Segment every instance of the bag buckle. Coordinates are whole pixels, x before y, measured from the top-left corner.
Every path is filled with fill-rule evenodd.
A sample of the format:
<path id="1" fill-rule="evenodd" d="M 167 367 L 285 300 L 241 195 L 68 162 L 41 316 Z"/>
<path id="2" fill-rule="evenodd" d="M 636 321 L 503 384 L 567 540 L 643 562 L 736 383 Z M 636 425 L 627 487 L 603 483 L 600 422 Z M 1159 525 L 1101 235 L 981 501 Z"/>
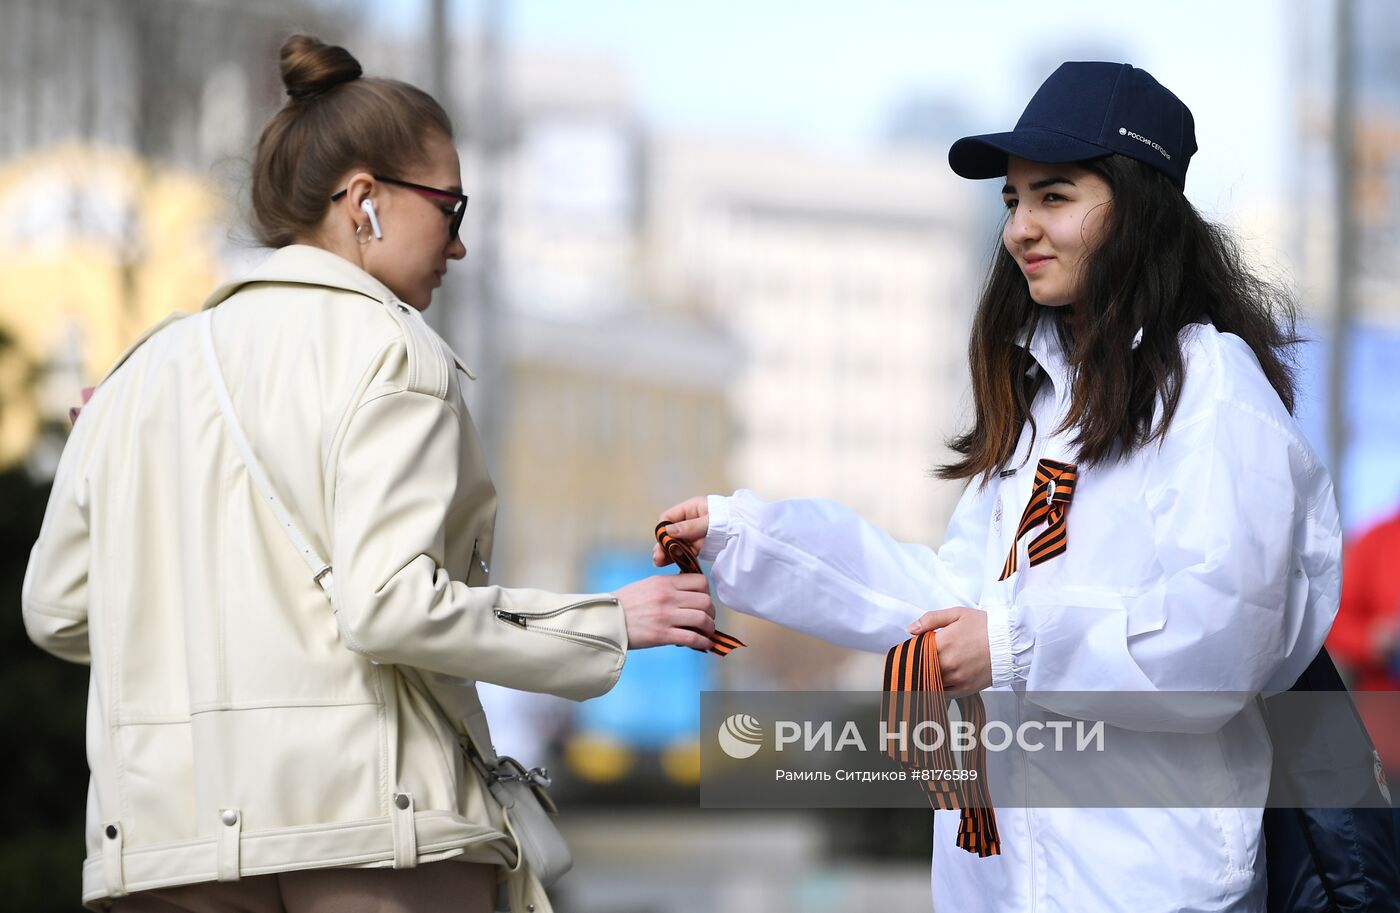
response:
<path id="1" fill-rule="evenodd" d="M 537 767 L 526 769 L 521 762 L 511 756 L 498 756 L 494 766 L 486 764 L 484 759 L 473 752 L 479 770 L 488 781 L 488 785 L 499 783 L 519 782 L 529 787 L 545 810 L 551 815 L 558 815 L 557 805 L 547 791 L 552 785 L 552 779 L 547 768 Z"/>

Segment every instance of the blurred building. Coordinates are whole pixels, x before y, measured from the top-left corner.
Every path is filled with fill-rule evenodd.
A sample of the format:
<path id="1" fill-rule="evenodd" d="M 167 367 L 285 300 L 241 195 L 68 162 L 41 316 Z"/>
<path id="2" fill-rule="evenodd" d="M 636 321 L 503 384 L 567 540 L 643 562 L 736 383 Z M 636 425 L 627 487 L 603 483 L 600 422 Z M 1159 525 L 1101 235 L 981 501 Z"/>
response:
<path id="1" fill-rule="evenodd" d="M 513 309 L 560 315 L 601 315 L 656 303 L 642 300 L 638 284 L 645 129 L 636 116 L 626 78 L 615 63 L 595 58 L 523 53 L 512 57 L 506 79 L 515 149 L 501 178 L 500 262 L 504 295 Z"/>
<path id="2" fill-rule="evenodd" d="M 845 155 L 825 154 L 753 141 L 662 137 L 654 145 L 648 167 L 647 265 L 658 292 L 674 305 L 707 315 L 729 328 L 747 352 L 744 368 L 731 379 L 730 399 L 739 433 L 730 463 L 735 482 L 769 498 L 826 496 L 846 503 L 901 539 L 937 544 L 960 487 L 931 480 L 928 472 L 949 455 L 942 443 L 958 424 L 966 379 L 965 346 L 976 297 L 976 280 L 992 239 L 981 237 L 971 186 L 951 175 L 942 156 L 922 151 L 875 151 Z"/>
<path id="3" fill-rule="evenodd" d="M 1400 6 L 1388 0 L 1352 0 L 1355 18 L 1353 71 L 1355 84 L 1355 215 L 1358 225 L 1357 316 L 1361 322 L 1400 326 Z M 1334 3 L 1299 4 L 1294 33 L 1297 152 L 1294 160 L 1295 244 L 1300 254 L 1307 297 L 1322 317 L 1331 311 L 1335 235 L 1333 222 L 1332 103 L 1335 80 L 1335 26 Z"/>
<path id="4" fill-rule="evenodd" d="M 588 563 L 600 554 L 629 550 L 648 565 L 659 511 L 692 494 L 719 490 L 727 486 L 726 457 L 732 442 L 724 379 L 738 367 L 733 343 L 719 331 L 662 312 L 636 311 L 570 320 L 520 313 L 509 316 L 504 344 L 509 354 L 509 416 L 502 465 L 494 472 L 501 492 L 503 523 L 495 545 L 495 562 L 508 576 L 502 582 L 566 591 L 577 590 L 587 577 Z"/>
<path id="5" fill-rule="evenodd" d="M 482 377 L 480 395 L 501 415 L 497 475 L 503 490 L 496 565 L 503 581 L 567 590 L 583 588 L 596 555 L 627 551 L 648 556 L 658 511 L 687 496 L 728 484 L 724 474 L 731 433 L 724 383 L 739 354 L 726 333 L 697 316 L 672 312 L 641 284 L 644 129 L 638 120 L 625 76 L 607 59 L 552 53 L 512 52 L 494 77 L 481 72 L 479 51 L 457 55 L 465 86 L 495 83 L 502 112 L 496 159 L 489 162 L 479 118 L 484 100 L 478 91 L 463 92 L 464 181 L 489 183 L 495 212 L 475 214 L 493 249 L 467 264 L 470 278 L 452 327 L 467 350 L 493 345 L 498 377 Z M 540 528 L 554 528 L 550 550 L 531 543 Z M 496 314 L 488 329 L 480 319 L 485 308 Z M 500 339 L 472 339 L 483 332 Z"/>
<path id="6" fill-rule="evenodd" d="M 1353 0 L 1354 19 L 1352 71 L 1354 82 L 1354 160 L 1356 240 L 1354 284 L 1355 308 L 1346 358 L 1346 444 L 1342 465 L 1330 467 L 1342 480 L 1342 519 L 1349 532 L 1355 532 L 1400 506 L 1400 400 L 1394 393 L 1400 386 L 1400 241 L 1400 6 L 1388 0 Z M 1286 199 L 1291 200 L 1290 219 L 1305 313 L 1313 322 L 1304 329 L 1312 341 L 1302 353 L 1303 381 L 1300 420 L 1318 452 L 1327 453 L 1326 392 L 1328 340 L 1336 304 L 1336 246 L 1332 118 L 1335 77 L 1336 6 L 1332 3 L 1298 3 L 1292 31 L 1296 142 Z"/>
<path id="7" fill-rule="evenodd" d="M 39 476 L 51 472 L 68 429 L 68 407 L 79 403 L 81 388 L 99 377 L 136 334 L 171 310 L 196 308 L 229 264 L 245 255 L 246 232 L 236 229 L 238 196 L 251 146 L 263 118 L 282 100 L 275 55 L 293 17 L 308 27 L 329 24 L 308 2 L 213 4 L 191 0 L 5 0 L 0 13 L 0 225 L 0 331 L 10 337 L 34 384 L 0 389 L 0 467 L 25 458 Z"/>
<path id="8" fill-rule="evenodd" d="M 484 167 L 482 82 L 494 84 L 504 111 L 501 153 L 489 166 L 500 187 L 495 214 L 469 205 L 468 223 L 495 216 L 494 306 L 513 323 L 512 341 L 541 327 L 631 321 L 651 310 L 668 313 L 673 353 L 716 331 L 732 338 L 739 359 L 708 380 L 724 390 L 734 435 L 724 459 L 724 478 L 769 496 L 827 496 L 842 500 L 901 537 L 937 543 L 958 488 L 929 480 L 928 471 L 947 455 L 942 441 L 957 426 L 965 384 L 965 342 L 982 267 L 994 238 L 969 185 L 948 173 L 942 147 L 925 143 L 842 156 L 741 138 L 671 137 L 650 132 L 638 117 L 625 74 L 607 58 L 524 50 L 510 54 L 497 74 L 482 72 L 479 35 L 455 38 L 451 82 L 466 184 Z M 410 79 L 426 68 L 415 46 L 378 43 L 366 49 L 385 67 Z M 454 302 L 455 343 L 467 353 L 480 343 L 471 339 L 475 277 Z M 661 370 L 649 379 L 658 396 L 683 372 Z M 512 411 L 519 368 L 513 368 L 504 386 Z M 497 564 L 509 576 L 519 568 L 514 553 Z M 469 251 L 465 272 L 483 264 Z"/>
<path id="9" fill-rule="evenodd" d="M 669 306 L 705 316 L 728 329 L 743 349 L 744 360 L 726 384 L 736 435 L 728 460 L 730 479 L 766 498 L 820 497 L 838 500 L 904 541 L 938 545 L 962 486 L 930 478 L 930 471 L 950 456 L 943 443 L 961 421 L 966 387 L 965 344 L 976 299 L 976 280 L 994 235 L 977 212 L 972 187 L 948 173 L 944 150 L 904 147 L 835 154 L 757 140 L 661 136 L 652 142 L 647 161 L 646 260 L 649 284 Z M 768 660 L 725 668 L 729 687 L 767 689 L 869 688 L 879 679 L 881 657 L 846 650 L 747 618 L 737 632 Z"/>
<path id="10" fill-rule="evenodd" d="M 714 329 L 652 309 L 567 318 L 518 312 L 506 316 L 502 343 L 507 369 L 503 455 L 494 476 L 501 494 L 492 578 L 501 583 L 571 592 L 608 592 L 660 571 L 651 564 L 652 533 L 659 511 L 693 493 L 723 490 L 731 432 L 723 379 L 736 368 L 734 343 Z M 608 784 L 634 778 L 693 785 L 698 692 L 714 685 L 714 660 L 676 647 L 630 654 L 620 682 L 608 695 L 583 705 L 546 696 L 519 694 L 484 685 L 481 690 L 498 747 L 532 763 L 543 763 L 568 734 L 570 766 L 584 779 Z M 677 758 L 666 772 L 660 766 L 669 755 Z"/>

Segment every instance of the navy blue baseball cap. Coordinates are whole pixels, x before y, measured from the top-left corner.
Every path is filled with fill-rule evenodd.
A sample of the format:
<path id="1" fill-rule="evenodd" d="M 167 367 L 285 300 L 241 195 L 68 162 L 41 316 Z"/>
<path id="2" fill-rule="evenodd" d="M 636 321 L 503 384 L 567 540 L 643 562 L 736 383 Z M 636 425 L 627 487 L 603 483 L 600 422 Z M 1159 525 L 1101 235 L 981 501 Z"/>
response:
<path id="1" fill-rule="evenodd" d="M 1089 160 L 1116 153 L 1139 160 L 1167 174 L 1178 188 L 1183 189 L 1188 162 L 1197 149 L 1193 117 L 1186 105 L 1145 71 L 1126 64 L 1099 62 L 1064 62 L 1038 89 L 1012 131 L 961 138 L 950 147 L 949 162 L 955 174 L 976 180 L 1006 175 L 1008 155 L 1043 163 L 1062 163 Z"/>

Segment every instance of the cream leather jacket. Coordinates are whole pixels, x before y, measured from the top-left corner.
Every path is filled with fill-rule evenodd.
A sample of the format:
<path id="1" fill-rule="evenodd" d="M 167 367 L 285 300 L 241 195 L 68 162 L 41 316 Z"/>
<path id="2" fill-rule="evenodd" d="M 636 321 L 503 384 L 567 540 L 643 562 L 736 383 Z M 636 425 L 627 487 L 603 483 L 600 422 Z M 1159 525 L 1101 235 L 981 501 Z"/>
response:
<path id="1" fill-rule="evenodd" d="M 582 700 L 609 691 L 623 668 L 627 629 L 616 599 L 606 595 L 567 595 L 487 585 L 496 499 L 460 387 L 466 370 L 419 314 L 355 265 L 318 248 L 294 246 L 278 250 L 253 274 L 210 297 L 217 356 L 247 437 L 293 517 L 335 570 L 329 601 L 260 499 L 226 429 L 201 357 L 194 321 L 172 315 L 132 346 L 98 387 L 67 443 L 23 587 L 24 620 L 33 642 L 62 658 L 91 665 L 87 743 L 91 770 L 82 899 L 89 907 L 138 890 L 322 866 L 409 866 L 452 857 L 504 866 L 513 907 L 544 913 L 549 904 L 518 856 L 502 815 L 459 747 L 462 722 L 482 713 L 473 680 Z"/>

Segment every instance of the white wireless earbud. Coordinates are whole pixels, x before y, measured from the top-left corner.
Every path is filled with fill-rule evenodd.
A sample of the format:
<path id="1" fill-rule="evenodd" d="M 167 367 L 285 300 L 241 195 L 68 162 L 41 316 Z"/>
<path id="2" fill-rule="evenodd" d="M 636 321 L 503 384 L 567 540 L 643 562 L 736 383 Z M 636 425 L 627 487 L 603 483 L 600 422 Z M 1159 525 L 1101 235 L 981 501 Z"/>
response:
<path id="1" fill-rule="evenodd" d="M 372 234 L 375 239 L 383 239 L 382 231 L 379 223 L 375 206 L 371 200 L 367 199 L 361 203 L 361 207 L 366 213 L 369 218 Z"/>

